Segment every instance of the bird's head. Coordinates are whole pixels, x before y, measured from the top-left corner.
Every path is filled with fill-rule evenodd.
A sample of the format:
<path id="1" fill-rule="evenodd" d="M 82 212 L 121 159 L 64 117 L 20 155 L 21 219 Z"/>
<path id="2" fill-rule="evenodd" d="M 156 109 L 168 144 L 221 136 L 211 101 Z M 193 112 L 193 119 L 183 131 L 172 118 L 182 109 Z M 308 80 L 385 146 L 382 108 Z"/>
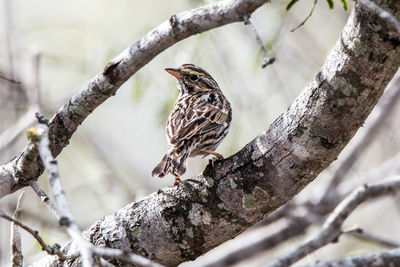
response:
<path id="1" fill-rule="evenodd" d="M 202 93 L 208 91 L 216 90 L 220 90 L 220 89 L 217 83 L 208 72 L 201 68 L 195 65 L 191 64 L 184 64 L 177 68 L 166 68 L 165 70 L 172 75 L 178 80 L 178 86 L 180 90 L 181 94 L 193 94 Z"/>

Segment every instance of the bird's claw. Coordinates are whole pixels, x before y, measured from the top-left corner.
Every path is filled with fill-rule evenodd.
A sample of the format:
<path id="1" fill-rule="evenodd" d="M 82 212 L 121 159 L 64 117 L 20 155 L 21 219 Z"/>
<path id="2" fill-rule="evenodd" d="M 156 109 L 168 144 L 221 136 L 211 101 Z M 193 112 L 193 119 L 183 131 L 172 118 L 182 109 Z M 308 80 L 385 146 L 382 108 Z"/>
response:
<path id="1" fill-rule="evenodd" d="M 176 176 L 175 177 L 174 184 L 173 185 L 175 186 L 179 184 L 181 180 L 180 181 L 180 177 Z"/>

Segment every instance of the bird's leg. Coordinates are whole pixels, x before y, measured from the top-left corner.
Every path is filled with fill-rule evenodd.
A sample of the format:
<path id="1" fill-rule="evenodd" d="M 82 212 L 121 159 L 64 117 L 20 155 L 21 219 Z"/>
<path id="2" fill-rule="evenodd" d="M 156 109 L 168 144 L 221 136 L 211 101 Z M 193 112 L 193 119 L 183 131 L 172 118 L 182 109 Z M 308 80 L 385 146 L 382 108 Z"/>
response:
<path id="1" fill-rule="evenodd" d="M 219 160 L 223 160 L 224 158 L 222 155 L 214 151 L 208 150 L 202 150 L 202 152 L 207 153 L 213 155 Z"/>
<path id="2" fill-rule="evenodd" d="M 179 184 L 180 182 L 181 181 L 179 176 L 175 176 L 174 185 L 173 183 L 174 186 Z"/>

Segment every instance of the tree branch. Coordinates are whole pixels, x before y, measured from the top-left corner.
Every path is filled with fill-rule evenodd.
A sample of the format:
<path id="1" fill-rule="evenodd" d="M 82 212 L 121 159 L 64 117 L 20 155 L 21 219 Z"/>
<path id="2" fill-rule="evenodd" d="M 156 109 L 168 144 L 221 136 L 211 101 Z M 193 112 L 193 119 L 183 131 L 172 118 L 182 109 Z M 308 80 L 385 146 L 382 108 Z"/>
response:
<path id="1" fill-rule="evenodd" d="M 23 265 L 23 258 L 21 242 L 21 235 L 19 232 L 18 225 L 16 225 L 13 221 L 11 224 L 11 265 L 14 267 L 22 267 Z M 18 199 L 17 203 L 13 217 L 16 220 L 20 220 L 21 214 L 22 204 L 24 197 L 24 190 L 20 195 Z"/>
<path id="2" fill-rule="evenodd" d="M 91 226 L 84 233 L 93 244 L 106 244 L 111 247 L 126 248 L 166 265 L 176 265 L 184 261 L 193 259 L 214 247 L 234 237 L 289 200 L 310 182 L 335 159 L 363 123 L 400 65 L 400 36 L 381 18 L 356 5 L 339 40 L 314 80 L 305 89 L 289 108 L 272 125 L 236 154 L 213 165 L 209 164 L 201 175 L 185 181 L 174 187 L 165 188 L 123 208 L 111 215 L 105 217 Z M 400 11 L 400 2 L 396 0 L 387 0 L 383 3 L 393 13 Z M 182 17 L 188 19 L 192 13 L 188 12 L 172 20 L 172 25 L 180 24 Z M 105 74 L 123 75 L 114 71 L 120 64 L 106 68 Z M 151 34 L 164 38 L 165 31 Z M 198 17 L 192 17 L 193 21 L 198 21 Z"/>
<path id="3" fill-rule="evenodd" d="M 267 251 L 273 248 L 289 238 L 303 234 L 304 234 L 308 226 L 314 222 L 310 216 L 297 217 L 289 216 L 285 224 L 282 229 L 256 242 L 252 242 L 250 241 L 239 248 L 232 251 L 221 257 L 216 259 L 208 264 L 204 265 L 204 267 L 209 267 L 232 266 L 239 262 L 249 258 L 259 253 Z"/>
<path id="4" fill-rule="evenodd" d="M 52 255 L 56 254 L 62 259 L 66 259 L 62 253 L 59 251 L 60 247 L 57 243 L 52 247 L 46 244 L 40 236 L 38 231 L 31 228 L 25 224 L 18 220 L 7 214 L 2 210 L 0 210 L 0 217 L 1 217 L 17 225 L 26 231 L 34 237 L 37 241 L 43 250 L 47 252 L 48 254 Z"/>
<path id="5" fill-rule="evenodd" d="M 32 182 L 31 187 L 37 195 L 46 206 L 54 215 L 59 222 L 63 216 L 58 212 L 57 208 L 46 193 L 40 188 L 37 182 Z"/>
<path id="6" fill-rule="evenodd" d="M 400 247 L 400 242 L 392 240 L 387 239 L 372 233 L 364 231 L 365 230 L 359 229 L 361 230 L 360 232 L 358 231 L 351 233 L 350 234 L 360 239 L 378 244 L 381 246 L 384 246 L 388 248 L 396 248 Z"/>
<path id="7" fill-rule="evenodd" d="M 341 202 L 327 219 L 324 224 L 321 231 L 314 238 L 300 246 L 286 255 L 268 265 L 268 267 L 282 267 L 291 265 L 305 256 L 326 245 L 337 240 L 342 233 L 343 233 L 341 228 L 344 221 L 354 211 L 357 206 L 368 199 L 377 197 L 400 190 L 400 176 L 395 177 L 387 180 L 387 181 L 375 184 L 361 186 L 355 190 Z"/>
<path id="8" fill-rule="evenodd" d="M 394 26 L 396 28 L 397 32 L 400 32 L 400 22 L 391 14 L 387 11 L 382 8 L 372 1 L 370 0 L 356 0 L 356 1 L 369 9 L 373 12 L 378 15 L 383 19 L 384 19 Z"/>
<path id="9" fill-rule="evenodd" d="M 397 106 L 400 99 L 400 77 L 394 83 L 391 89 L 389 90 L 383 95 L 381 103 L 381 109 L 376 113 L 378 113 L 375 119 L 372 121 L 368 131 L 362 136 L 356 146 L 345 158 L 340 161 L 344 162 L 338 167 L 324 193 L 319 205 L 322 206 L 330 202 L 332 203 L 331 199 L 335 198 L 338 193 L 337 188 L 339 184 L 343 181 L 347 174 L 351 169 L 363 153 L 369 146 L 378 133 L 380 128 L 385 124 L 390 116 Z"/>
<path id="10" fill-rule="evenodd" d="M 253 33 L 257 41 L 257 42 L 261 48 L 263 56 L 262 68 L 264 68 L 271 64 L 272 64 L 275 62 L 275 58 L 273 57 L 270 58 L 267 54 L 267 52 L 262 40 L 256 28 L 247 15 L 246 17 L 245 15 L 244 20 L 245 25 L 249 26 Z"/>
<path id="11" fill-rule="evenodd" d="M 57 162 L 52 155 L 49 146 L 47 120 L 45 123 L 43 116 L 37 114 L 39 121 L 37 128 L 40 135 L 40 141 L 37 145 L 41 159 L 49 175 L 49 179 L 56 205 L 57 210 L 61 217 L 59 221 L 60 225 L 66 228 L 68 233 L 77 245 L 79 249 L 79 252 L 83 259 L 82 262 L 83 267 L 88 267 L 93 266 L 93 254 L 87 241 L 83 237 L 80 230 L 73 217 L 71 212 L 60 180 Z"/>
<path id="12" fill-rule="evenodd" d="M 377 267 L 398 266 L 400 263 L 400 248 L 396 248 L 398 249 L 394 249 L 377 253 L 370 254 L 357 256 L 351 256 L 340 259 L 338 259 L 327 261 L 319 261 L 311 264 L 301 265 L 301 267 L 340 267 L 344 266 L 348 267 L 371 266 Z"/>

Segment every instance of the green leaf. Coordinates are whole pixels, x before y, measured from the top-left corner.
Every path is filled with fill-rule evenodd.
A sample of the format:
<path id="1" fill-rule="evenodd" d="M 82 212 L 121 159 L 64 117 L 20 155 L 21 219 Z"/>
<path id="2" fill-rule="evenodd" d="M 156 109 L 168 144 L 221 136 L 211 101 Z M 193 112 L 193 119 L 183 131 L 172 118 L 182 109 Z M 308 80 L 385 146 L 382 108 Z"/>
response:
<path id="1" fill-rule="evenodd" d="M 334 5 L 332 0 L 326 0 L 330 9 L 333 9 Z"/>
<path id="2" fill-rule="evenodd" d="M 348 11 L 347 10 L 347 8 L 348 8 L 346 0 L 341 0 L 341 1 L 343 5 L 344 10 Z"/>
<path id="3" fill-rule="evenodd" d="M 286 9 L 287 11 L 297 2 L 299 1 L 297 0 L 291 0 L 287 6 Z"/>

